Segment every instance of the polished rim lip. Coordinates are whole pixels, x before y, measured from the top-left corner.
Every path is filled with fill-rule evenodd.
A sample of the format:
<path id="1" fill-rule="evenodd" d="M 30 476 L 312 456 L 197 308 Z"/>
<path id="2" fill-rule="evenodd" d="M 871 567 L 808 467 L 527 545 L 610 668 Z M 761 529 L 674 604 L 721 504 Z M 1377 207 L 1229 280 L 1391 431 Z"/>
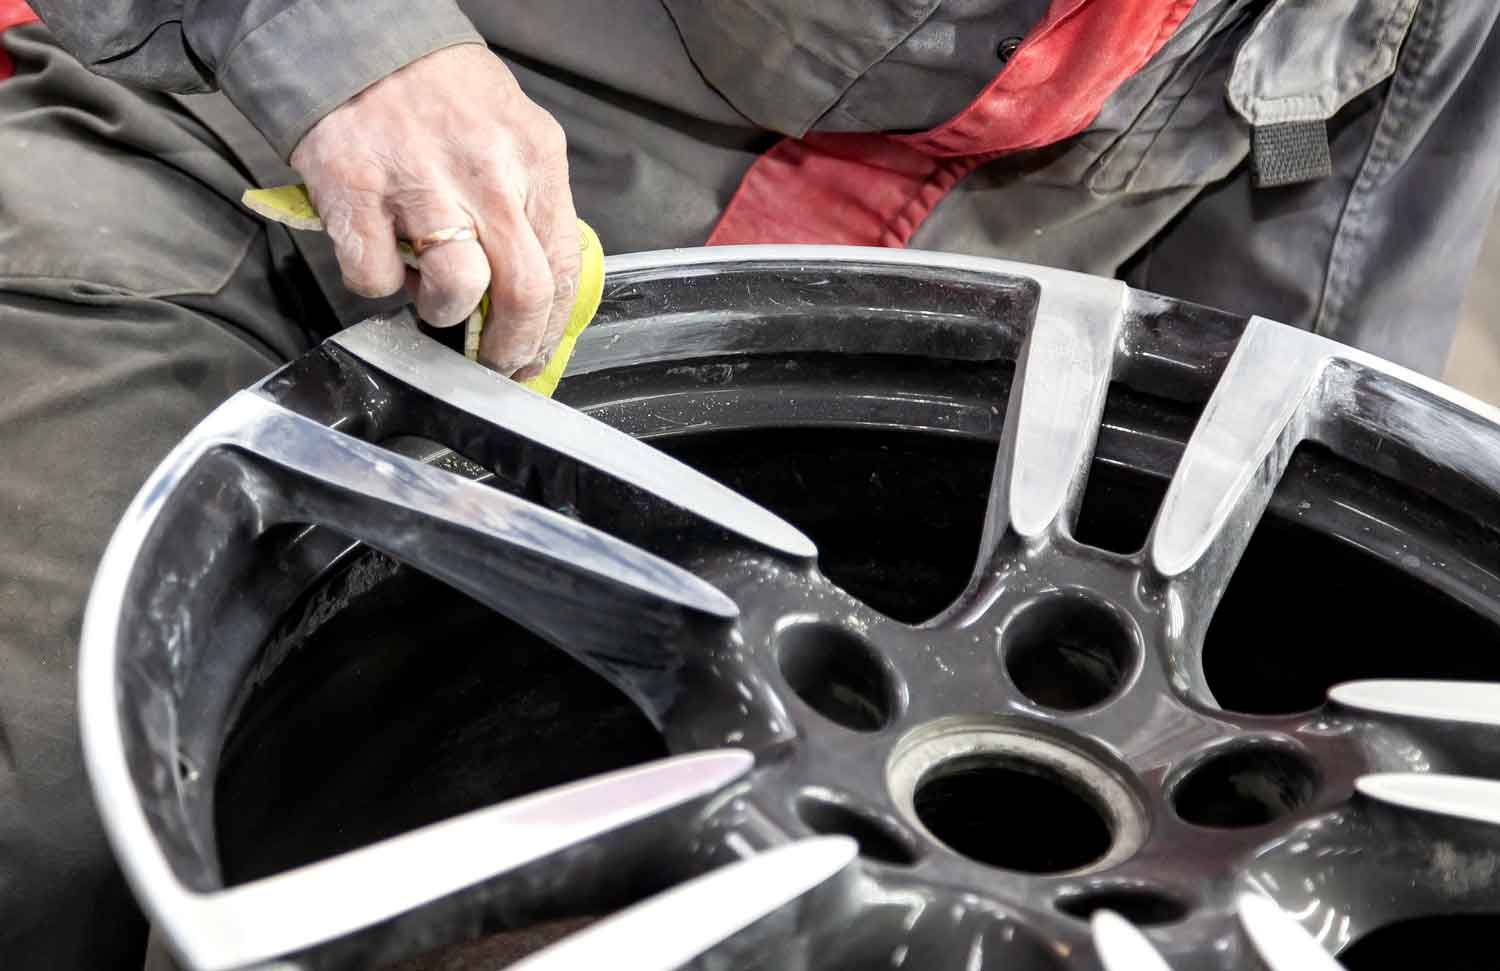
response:
<path id="1" fill-rule="evenodd" d="M 177 879 L 150 829 L 128 773 L 121 725 L 116 715 L 117 629 L 137 550 L 155 524 L 167 495 L 162 489 L 224 437 L 202 425 L 164 458 L 132 501 L 111 538 L 98 568 L 86 609 L 80 643 L 79 676 L 80 729 L 85 763 L 106 832 L 122 868 L 153 920 L 179 943 L 203 933 L 201 922 L 210 916 L 202 906 L 207 896 L 190 890 Z M 810 263 L 864 263 L 962 270 L 1027 277 L 1048 288 L 1079 284 L 1098 285 L 1098 278 L 1074 272 L 986 258 L 922 252 L 851 247 L 770 245 L 669 250 L 612 257 L 607 262 L 607 273 L 616 274 L 777 260 Z M 1338 358 L 1393 377 L 1427 394 L 1432 404 L 1451 411 L 1468 412 L 1500 426 L 1500 411 L 1434 380 L 1312 334 L 1296 332 L 1311 354 Z M 1163 572 L 1170 576 L 1182 553 L 1163 564 Z"/>

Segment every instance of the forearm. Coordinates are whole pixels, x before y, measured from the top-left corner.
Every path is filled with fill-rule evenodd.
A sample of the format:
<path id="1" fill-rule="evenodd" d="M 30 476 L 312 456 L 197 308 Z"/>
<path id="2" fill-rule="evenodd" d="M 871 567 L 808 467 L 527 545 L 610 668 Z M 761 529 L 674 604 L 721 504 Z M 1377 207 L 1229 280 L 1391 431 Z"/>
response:
<path id="1" fill-rule="evenodd" d="M 31 0 L 37 12 L 65 47 L 93 71 L 122 81 L 167 91 L 192 92 L 221 89 L 285 158 L 318 119 L 377 80 L 431 52 L 460 43 L 483 41 L 453 0 Z"/>

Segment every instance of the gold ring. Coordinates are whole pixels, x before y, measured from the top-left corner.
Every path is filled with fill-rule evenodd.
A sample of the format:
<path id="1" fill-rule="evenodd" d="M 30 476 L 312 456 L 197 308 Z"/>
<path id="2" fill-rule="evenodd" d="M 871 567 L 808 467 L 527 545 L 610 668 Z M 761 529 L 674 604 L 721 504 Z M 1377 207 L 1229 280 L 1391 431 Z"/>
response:
<path id="1" fill-rule="evenodd" d="M 476 240 L 478 235 L 472 226 L 461 226 L 438 229 L 412 241 L 411 246 L 415 255 L 419 258 L 429 249 L 449 243 Z"/>

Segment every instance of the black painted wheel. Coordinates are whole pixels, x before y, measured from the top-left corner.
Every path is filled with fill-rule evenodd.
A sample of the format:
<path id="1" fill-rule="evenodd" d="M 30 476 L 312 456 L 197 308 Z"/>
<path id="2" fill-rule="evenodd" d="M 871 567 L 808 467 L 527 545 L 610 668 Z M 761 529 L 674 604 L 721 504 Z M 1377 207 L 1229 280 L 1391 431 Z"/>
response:
<path id="1" fill-rule="evenodd" d="M 600 318 L 586 335 L 560 399 L 639 441 L 613 435 L 449 355 L 399 320 L 361 324 L 226 406 L 168 460 L 120 528 L 90 607 L 82 678 L 86 745 L 107 825 L 138 892 L 188 967 L 370 965 L 508 928 L 516 933 L 450 952 L 477 964 L 565 935 L 536 967 L 588 967 L 592 955 L 629 953 L 626 965 L 797 968 L 1146 968 L 1142 937 L 1099 913 L 1123 914 L 1173 968 L 1297 967 L 1298 924 L 1353 969 L 1407 967 L 1441 938 L 1448 968 L 1480 968 L 1500 909 L 1499 761 L 1500 423 L 1442 388 L 1307 334 L 1135 293 L 1107 280 L 963 258 L 805 249 L 688 252 L 615 261 Z M 615 770 L 626 773 L 529 804 L 521 796 Z M 643 909 L 591 922 L 675 886 Z M 729 488 L 687 476 L 665 452 Z"/>

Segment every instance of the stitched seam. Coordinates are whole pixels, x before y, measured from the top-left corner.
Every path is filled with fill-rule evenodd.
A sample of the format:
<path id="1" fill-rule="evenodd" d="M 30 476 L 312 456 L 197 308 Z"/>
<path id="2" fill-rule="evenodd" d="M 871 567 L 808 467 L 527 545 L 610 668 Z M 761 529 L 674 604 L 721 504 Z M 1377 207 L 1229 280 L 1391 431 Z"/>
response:
<path id="1" fill-rule="evenodd" d="M 1218 54 L 1231 39 L 1233 26 L 1226 27 L 1224 22 L 1243 13 L 1231 2 L 1208 29 L 1203 42 L 1212 49 L 1202 58 L 1196 75 L 1171 102 L 1160 124 L 1150 132 L 1151 138 L 1136 154 L 1134 160 L 1120 163 L 1125 169 L 1119 179 L 1106 186 L 1097 186 L 1115 165 L 1116 158 L 1125 155 L 1128 147 L 1127 140 L 1142 123 L 1161 92 L 1186 75 L 1194 59 L 1190 50 L 1168 80 L 1161 85 L 1151 99 L 1102 153 L 1092 167 L 1096 173 L 1088 179 L 1090 189 L 1106 192 L 1127 190 L 1187 99 L 1195 90 L 1212 67 Z M 1182 24 L 1179 19 L 1172 32 Z M 1165 43 L 1158 34 L 1158 43 Z M 1168 31 L 1164 22 L 1163 31 Z"/>
<path id="2" fill-rule="evenodd" d="M 810 58 L 847 75 L 858 75 L 859 69 L 830 60 L 819 52 L 805 47 L 784 30 L 781 25 L 771 18 L 762 10 L 746 0 L 732 0 L 735 5 L 746 11 L 784 38 L 792 48 Z"/>
<path id="3" fill-rule="evenodd" d="M 1369 207 L 1369 195 L 1383 178 L 1383 171 L 1393 157 L 1398 134 L 1405 127 L 1421 71 L 1430 60 L 1435 31 L 1436 6 L 1429 2 L 1418 5 L 1408 37 L 1411 42 L 1408 52 L 1410 71 L 1401 69 L 1407 66 L 1398 62 L 1380 119 L 1341 214 L 1329 252 L 1324 285 L 1312 323 L 1313 332 L 1327 336 L 1335 329 L 1346 301 L 1354 252 L 1367 236 L 1365 220 Z"/>
<path id="4" fill-rule="evenodd" d="M 1380 70 L 1379 64 L 1393 47 L 1399 49 L 1399 34 L 1392 38 L 1398 28 L 1410 23 L 1418 4 L 1414 3 L 1409 7 L 1398 2 L 1379 30 L 1380 38 L 1373 46 L 1370 55 L 1361 63 L 1339 74 L 1335 80 L 1351 80 L 1363 86 L 1350 93 L 1350 98 L 1366 90 L 1379 80 L 1361 80 L 1360 76 L 1370 72 L 1378 74 Z M 1303 94 L 1282 96 L 1277 98 L 1256 98 L 1260 104 L 1277 105 L 1283 102 L 1300 102 L 1305 99 L 1320 103 L 1337 98 L 1340 94 L 1336 92 L 1329 95 L 1309 95 Z M 1398 22 L 1398 16 L 1404 11 L 1408 12 L 1403 24 Z"/>
<path id="5" fill-rule="evenodd" d="M 848 81 L 835 96 L 819 113 L 809 125 L 809 130 L 815 129 L 817 125 L 823 122 L 841 103 L 848 95 L 849 91 L 871 70 L 888 59 L 894 52 L 908 41 L 914 33 L 928 22 L 937 8 L 937 4 L 933 4 L 924 16 L 920 18 L 902 35 L 874 60 L 861 70 L 853 73 Z M 869 124 L 848 111 L 851 117 L 863 124 Z"/>
<path id="6" fill-rule="evenodd" d="M 1121 127 L 1121 132 L 1101 154 L 1099 160 L 1096 164 L 1102 167 L 1108 164 L 1116 153 L 1123 150 L 1123 141 L 1143 120 L 1153 109 L 1159 107 L 1162 92 L 1168 90 L 1187 72 L 1193 61 L 1191 49 L 1189 50 L 1171 72 L 1148 98 L 1144 99 L 1141 108 Z M 1159 44 L 1165 44 L 1162 34 L 1166 32 L 1166 24 L 1171 21 L 1169 17 L 1165 17 L 1151 43 L 1151 49 L 1157 49 Z M 1189 85 L 1180 96 L 1174 99 L 1174 108 L 1192 89 L 1193 85 Z M 1214 23 L 1205 36 L 1205 40 L 1212 38 L 1220 23 Z M 1220 14 L 1220 22 L 1233 6 L 1232 0 Z M 1188 0 L 1187 7 L 1191 7 L 1196 0 Z M 1180 26 L 1180 19 L 1176 25 Z M 1198 76 L 1202 76 L 1201 69 Z"/>
<path id="7" fill-rule="evenodd" d="M 239 269 L 247 257 L 252 243 L 261 235 L 260 231 L 252 230 L 247 235 L 236 254 L 231 258 L 225 270 L 209 282 L 188 288 L 168 288 L 144 291 L 110 285 L 66 275 L 20 272 L 7 272 L 0 275 L 0 291 L 4 290 L 7 283 L 28 281 L 70 283 L 105 288 L 115 295 L 139 299 L 162 300 L 175 297 L 211 296 L 223 288 Z"/>
<path id="8" fill-rule="evenodd" d="M 1239 87 L 1231 83 L 1230 100 L 1245 118 L 1256 126 L 1284 121 L 1315 120 L 1314 117 L 1299 118 L 1293 116 L 1308 115 L 1326 118 L 1347 102 L 1380 82 L 1389 72 L 1383 72 L 1382 63 L 1389 56 L 1393 69 L 1403 39 L 1415 17 L 1421 0 L 1414 0 L 1410 5 L 1402 2 L 1395 3 L 1379 30 L 1379 38 L 1364 61 L 1334 76 L 1334 91 L 1315 94 L 1300 93 L 1275 97 L 1258 95 L 1248 89 L 1251 83 L 1248 77 Z M 1278 0 L 1265 13 L 1236 57 L 1230 79 L 1238 75 L 1242 60 L 1251 48 L 1253 40 L 1264 30 L 1276 11 L 1286 6 L 1288 0 Z M 1353 81 L 1356 86 L 1353 90 L 1345 91 L 1345 81 Z"/>
<path id="9" fill-rule="evenodd" d="M 1238 75 L 1243 61 L 1247 58 L 1258 38 L 1266 32 L 1277 11 L 1286 7 L 1291 0 L 1274 0 L 1262 13 L 1238 51 L 1231 66 L 1231 84 L 1229 93 L 1232 101 L 1236 95 L 1246 96 L 1246 92 L 1237 92 L 1232 83 L 1232 79 Z"/>
<path id="10" fill-rule="evenodd" d="M 940 201 L 962 177 L 977 168 L 980 163 L 980 156 L 946 160 L 938 163 L 933 172 L 918 185 L 899 209 L 882 224 L 876 238 L 884 245 L 893 245 L 884 241 L 889 237 L 896 241 L 895 245 L 904 246 L 920 225 Z M 906 227 L 904 234 L 892 229 L 899 222 Z M 929 189 L 935 190 L 935 195 L 930 201 L 926 198 Z"/>
<path id="11" fill-rule="evenodd" d="M 808 58 L 835 70 L 843 80 L 832 97 L 813 114 L 805 130 L 811 131 L 846 97 L 849 90 L 873 65 L 885 59 L 930 18 L 937 5 L 932 3 L 925 14 L 883 52 L 862 69 L 848 66 L 833 61 L 813 50 L 805 47 L 788 34 L 780 25 L 747 0 L 734 0 L 735 4 L 745 10 L 787 41 L 791 48 Z M 688 46 L 681 27 L 666 0 L 661 0 L 685 45 Z M 697 67 L 697 60 L 692 55 L 689 47 L 690 58 Z"/>

